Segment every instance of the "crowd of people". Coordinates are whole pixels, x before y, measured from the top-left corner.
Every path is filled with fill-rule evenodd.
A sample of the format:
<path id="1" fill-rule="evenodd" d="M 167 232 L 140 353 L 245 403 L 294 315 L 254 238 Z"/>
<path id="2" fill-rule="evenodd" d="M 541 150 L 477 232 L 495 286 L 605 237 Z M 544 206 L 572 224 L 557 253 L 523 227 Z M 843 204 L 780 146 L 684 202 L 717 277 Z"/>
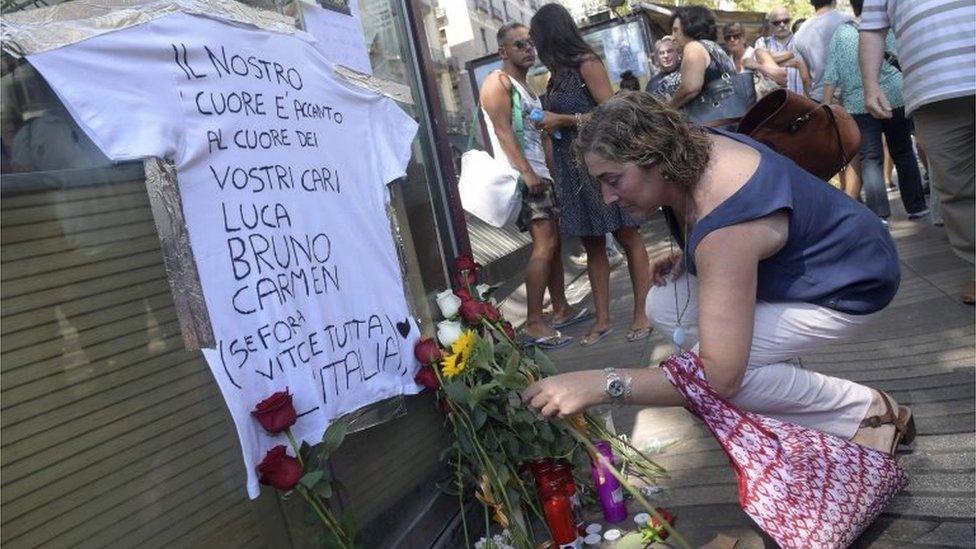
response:
<path id="1" fill-rule="evenodd" d="M 798 26 L 784 7 L 767 14 L 764 36 L 748 41 L 741 24 L 725 24 L 720 46 L 714 13 L 700 5 L 675 8 L 669 34 L 654 43 L 655 75 L 637 92 L 632 72 L 617 93 L 602 60 L 585 41 L 568 11 L 556 3 L 541 7 L 528 28 L 518 23 L 504 25 L 497 36 L 503 66 L 486 80 L 480 97 L 496 150 L 523 174 L 527 187 L 519 219 L 534 241 L 527 275 L 528 319 L 523 331 L 528 341 L 548 349 L 572 344 L 560 328 L 593 318 L 580 345 L 595 345 L 613 329 L 609 315 L 609 270 L 605 235 L 612 234 L 624 247 L 635 305 L 627 341 L 641 341 L 654 329 L 699 357 L 712 387 L 738 406 L 837 435 L 889 453 L 913 432 L 911 411 L 880 390 L 795 367 L 792 359 L 857 331 L 892 301 L 900 283 L 899 257 L 885 220 L 891 213 L 883 175 L 884 142 L 897 168 L 902 202 L 910 219 L 922 219 L 928 210 L 915 150 L 925 151 L 926 167 L 954 251 L 972 265 L 976 139 L 976 2 L 924 6 L 902 0 L 851 0 L 854 16 L 838 11 L 831 0 L 811 0 L 815 13 Z M 756 96 L 761 87 L 784 88 L 822 103 L 839 102 L 854 116 L 862 134 L 861 154 L 841 191 L 761 143 L 709 121 L 707 108 L 722 109 L 729 89 L 745 82 Z M 597 370 L 557 375 L 533 384 L 522 397 L 545 414 L 568 415 L 598 403 L 620 400 L 647 405 L 681 405 L 682 399 L 657 368 L 616 371 Z M 579 236 L 586 248 L 595 315 L 566 303 L 559 252 L 560 236 Z M 637 224 L 660 209 L 670 230 L 669 252 L 649 260 Z M 529 89 L 525 79 L 537 56 L 551 73 L 544 95 Z M 513 123 L 512 90 L 518 91 L 524 114 L 541 105 L 545 114 L 539 122 Z M 552 295 L 552 318 L 541 314 L 546 287 Z M 946 40 L 928 40 L 923 29 L 944 28 Z M 972 304 L 974 287 L 970 275 L 963 300 Z M 610 391 L 611 381 L 623 379 L 626 391 Z"/>
<path id="2" fill-rule="evenodd" d="M 933 224 L 943 225 L 939 192 L 931 193 L 930 170 L 922 141 L 917 138 L 902 95 L 904 77 L 893 32 L 888 28 L 878 80 L 880 90 L 892 108 L 890 116 L 878 117 L 865 104 L 858 53 L 860 19 L 864 0 L 851 1 L 854 16 L 837 10 L 834 1 L 811 1 L 815 14 L 808 19 L 794 21 L 787 7 L 776 7 L 767 14 L 759 37 L 747 37 L 740 22 L 730 22 L 721 27 L 722 49 L 717 44 L 718 35 L 714 14 L 705 7 L 691 6 L 676 9 L 671 34 L 655 43 L 653 55 L 657 72 L 648 82 L 646 90 L 668 99 L 676 108 L 689 104 L 689 99 L 702 96 L 705 84 L 732 72 L 749 74 L 758 98 L 780 87 L 821 102 L 837 102 L 855 117 L 862 135 L 861 152 L 839 176 L 843 191 L 856 200 L 862 201 L 884 221 L 891 215 L 887 192 L 893 190 L 895 181 L 909 219 L 921 219 L 931 214 Z M 897 167 L 897 178 L 892 178 L 891 165 Z M 966 292 L 966 302 L 971 301 L 972 292 Z"/>

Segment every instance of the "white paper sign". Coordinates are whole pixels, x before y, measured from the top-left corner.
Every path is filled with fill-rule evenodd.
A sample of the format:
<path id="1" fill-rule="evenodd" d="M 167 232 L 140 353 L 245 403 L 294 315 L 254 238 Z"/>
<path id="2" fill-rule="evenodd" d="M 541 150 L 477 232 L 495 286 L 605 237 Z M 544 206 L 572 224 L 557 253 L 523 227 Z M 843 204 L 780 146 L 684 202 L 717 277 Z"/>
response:
<path id="1" fill-rule="evenodd" d="M 347 14 L 330 9 L 324 9 L 316 4 L 304 1 L 300 2 L 307 31 L 316 39 L 323 54 L 329 60 L 367 74 L 372 74 L 372 68 L 365 42 L 365 36 L 360 16 L 358 0 L 349 0 L 347 5 L 351 13 Z"/>
<path id="2" fill-rule="evenodd" d="M 249 414 L 257 403 L 277 390 L 290 389 L 300 416 L 294 428 L 297 437 L 316 443 L 332 418 L 384 398 L 419 391 L 412 379 L 416 366 L 412 352 L 419 330 L 407 310 L 398 263 L 386 213 L 388 182 L 404 175 L 417 125 L 389 99 L 336 80 L 328 63 L 304 35 L 291 36 L 189 14 L 176 14 L 29 57 L 99 147 L 113 160 L 159 156 L 175 159 L 187 225 L 218 347 L 203 351 L 238 428 L 252 498 L 260 493 L 255 468 L 270 447 L 287 442 L 264 432 Z"/>

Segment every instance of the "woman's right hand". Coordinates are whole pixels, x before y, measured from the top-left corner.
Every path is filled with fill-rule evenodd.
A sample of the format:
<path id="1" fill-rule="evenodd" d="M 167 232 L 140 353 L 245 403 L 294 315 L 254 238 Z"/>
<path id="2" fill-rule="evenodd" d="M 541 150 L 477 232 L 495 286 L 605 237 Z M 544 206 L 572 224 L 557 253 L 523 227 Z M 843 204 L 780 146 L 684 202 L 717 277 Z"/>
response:
<path id="1" fill-rule="evenodd" d="M 682 262 L 682 252 L 678 251 L 674 252 L 667 252 L 663 255 L 651 261 L 650 267 L 651 281 L 653 285 L 661 287 L 666 285 L 668 277 L 672 281 L 676 280 L 684 271 L 684 266 Z"/>

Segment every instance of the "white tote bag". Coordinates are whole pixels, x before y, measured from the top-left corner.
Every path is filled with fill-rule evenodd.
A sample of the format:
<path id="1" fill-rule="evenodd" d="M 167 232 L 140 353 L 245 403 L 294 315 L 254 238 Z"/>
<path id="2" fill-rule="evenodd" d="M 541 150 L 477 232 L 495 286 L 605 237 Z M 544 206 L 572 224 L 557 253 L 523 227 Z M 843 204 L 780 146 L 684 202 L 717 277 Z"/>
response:
<path id="1" fill-rule="evenodd" d="M 470 150 L 461 156 L 461 174 L 458 185 L 459 192 L 463 208 L 470 213 L 490 225 L 500 228 L 513 222 L 519 213 L 521 204 L 521 194 L 518 187 L 519 172 L 511 167 L 507 162 L 497 160 L 483 150 Z"/>
<path id="2" fill-rule="evenodd" d="M 496 159 L 484 151 L 471 149 L 463 154 L 461 160 L 461 172 L 458 184 L 458 189 L 463 208 L 471 214 L 492 226 L 500 228 L 514 222 L 520 211 L 522 199 L 522 185 L 520 185 L 520 173 L 509 165 L 508 161 Z M 519 93 L 513 85 L 511 90 L 513 119 L 513 125 L 520 147 L 524 146 L 521 100 Z"/>

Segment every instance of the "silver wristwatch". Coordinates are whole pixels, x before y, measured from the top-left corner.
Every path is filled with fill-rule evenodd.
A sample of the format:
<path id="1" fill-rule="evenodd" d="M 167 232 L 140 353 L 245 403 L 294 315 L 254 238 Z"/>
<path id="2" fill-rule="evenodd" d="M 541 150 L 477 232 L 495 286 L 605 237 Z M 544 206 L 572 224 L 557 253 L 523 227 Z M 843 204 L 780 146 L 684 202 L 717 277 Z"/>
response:
<path id="1" fill-rule="evenodd" d="M 605 380 L 605 391 L 611 402 L 620 402 L 626 393 L 626 387 L 624 382 L 612 367 L 604 368 Z"/>

